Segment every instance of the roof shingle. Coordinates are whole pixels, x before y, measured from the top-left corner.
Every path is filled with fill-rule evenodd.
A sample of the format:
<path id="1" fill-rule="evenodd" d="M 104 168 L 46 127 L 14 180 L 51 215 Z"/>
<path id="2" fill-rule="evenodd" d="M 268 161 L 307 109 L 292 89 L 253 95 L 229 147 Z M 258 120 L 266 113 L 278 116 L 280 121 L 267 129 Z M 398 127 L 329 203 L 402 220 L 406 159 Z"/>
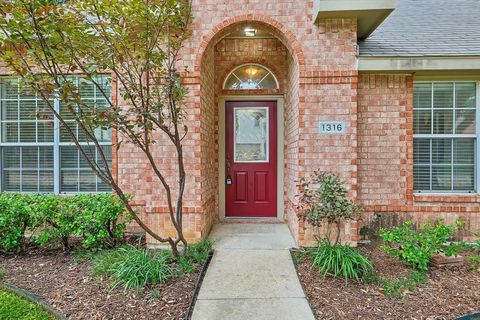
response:
<path id="1" fill-rule="evenodd" d="M 480 55 L 480 0 L 397 0 L 397 7 L 393 12 L 377 29 L 369 38 L 359 43 L 361 56 L 471 56 Z"/>

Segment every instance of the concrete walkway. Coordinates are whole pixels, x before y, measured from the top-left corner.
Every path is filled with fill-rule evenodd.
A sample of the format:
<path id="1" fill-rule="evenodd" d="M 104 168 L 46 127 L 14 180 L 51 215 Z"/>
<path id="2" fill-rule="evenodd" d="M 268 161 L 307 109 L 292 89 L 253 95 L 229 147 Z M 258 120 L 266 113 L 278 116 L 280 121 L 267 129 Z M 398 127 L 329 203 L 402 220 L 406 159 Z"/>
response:
<path id="1" fill-rule="evenodd" d="M 283 224 L 220 224 L 215 225 L 210 237 L 215 241 L 214 247 L 216 251 L 203 281 L 193 313 L 193 320 L 235 320 L 271 319 L 278 320 L 310 320 L 314 318 L 299 281 L 288 249 L 293 248 L 295 244 L 287 226 Z"/>

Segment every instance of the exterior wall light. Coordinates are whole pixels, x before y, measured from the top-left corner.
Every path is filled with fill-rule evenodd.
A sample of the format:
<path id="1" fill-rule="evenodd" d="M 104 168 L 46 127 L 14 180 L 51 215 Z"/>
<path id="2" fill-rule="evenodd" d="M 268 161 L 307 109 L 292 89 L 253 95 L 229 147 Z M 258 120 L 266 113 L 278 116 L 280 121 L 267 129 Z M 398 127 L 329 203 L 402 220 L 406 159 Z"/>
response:
<path id="1" fill-rule="evenodd" d="M 244 29 L 245 35 L 245 36 L 250 37 L 254 37 L 256 34 L 256 29 L 250 28 L 246 28 Z"/>

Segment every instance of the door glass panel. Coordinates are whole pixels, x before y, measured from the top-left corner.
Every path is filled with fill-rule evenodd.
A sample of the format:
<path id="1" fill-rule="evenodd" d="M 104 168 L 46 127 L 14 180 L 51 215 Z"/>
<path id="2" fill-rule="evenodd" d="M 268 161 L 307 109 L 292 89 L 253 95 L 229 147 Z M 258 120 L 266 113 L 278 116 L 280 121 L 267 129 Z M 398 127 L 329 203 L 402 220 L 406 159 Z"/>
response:
<path id="1" fill-rule="evenodd" d="M 268 133 L 268 108 L 234 108 L 234 144 L 235 162 L 269 162 L 268 147 L 269 142 Z"/>

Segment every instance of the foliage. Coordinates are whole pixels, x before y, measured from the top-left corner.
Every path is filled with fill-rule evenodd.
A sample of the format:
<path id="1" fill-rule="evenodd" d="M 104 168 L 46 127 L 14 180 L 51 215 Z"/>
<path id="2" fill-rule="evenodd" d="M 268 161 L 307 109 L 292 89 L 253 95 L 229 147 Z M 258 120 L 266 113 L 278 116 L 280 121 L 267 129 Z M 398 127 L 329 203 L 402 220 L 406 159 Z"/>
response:
<path id="1" fill-rule="evenodd" d="M 468 258 L 469 268 L 472 270 L 480 270 L 480 255 L 470 255 L 472 256 L 468 256 Z"/>
<path id="2" fill-rule="evenodd" d="M 98 256 L 95 260 L 93 270 L 95 275 L 104 275 L 111 276 L 113 280 L 112 285 L 112 289 L 121 285 L 126 290 L 134 289 L 139 290 L 145 288 L 146 285 L 161 283 L 171 278 L 173 274 L 171 263 L 172 257 L 168 251 L 161 251 L 155 255 L 148 250 L 144 249 L 139 249 L 129 246 L 108 251 Z"/>
<path id="3" fill-rule="evenodd" d="M 381 282 L 384 292 L 385 296 L 392 299 L 403 299 L 404 291 L 407 290 L 412 292 L 416 289 L 418 285 L 425 283 L 428 279 L 426 273 L 419 271 L 411 271 L 407 278 L 397 279 L 382 279 Z"/>
<path id="4" fill-rule="evenodd" d="M 129 216 L 125 212 L 125 207 L 118 197 L 112 194 L 83 194 L 72 196 L 61 196 L 49 194 L 0 193 L 0 250 L 7 252 L 21 250 L 27 228 L 29 233 L 35 234 L 32 239 L 39 244 L 56 244 L 60 242 L 66 250 L 69 246 L 69 238 L 77 236 L 82 238 L 82 244 L 85 248 L 100 247 L 113 247 L 123 236 L 123 231 L 125 227 L 125 222 L 129 220 Z M 120 218 L 124 221 L 119 222 Z"/>
<path id="5" fill-rule="evenodd" d="M 23 245 L 25 233 L 28 227 L 32 227 L 32 207 L 34 204 L 34 198 L 30 195 L 23 195 L 12 193 L 2 193 L 0 196 L 0 251 L 18 251 Z"/>
<path id="6" fill-rule="evenodd" d="M 0 270 L 0 280 L 5 276 L 5 272 L 1 267 Z"/>
<path id="7" fill-rule="evenodd" d="M 95 247 L 111 247 L 116 245 L 117 241 L 123 237 L 123 232 L 125 228 L 125 223 L 128 219 L 120 223 L 118 221 L 125 211 L 124 205 L 117 196 L 110 194 L 99 194 L 95 196 L 85 194 L 74 197 L 65 210 L 68 216 L 72 213 L 75 215 L 73 233 L 83 235 L 84 239 L 82 243 L 84 247 L 88 248 Z"/>
<path id="8" fill-rule="evenodd" d="M 190 4 L 188 0 L 72 0 L 68 1 L 48 0 L 5 0 L 0 5 L 0 53 L 7 68 L 20 78 L 23 86 L 36 93 L 43 100 L 45 108 L 36 111 L 44 120 L 56 116 L 62 129 L 75 145 L 86 163 L 102 181 L 108 184 L 117 194 L 134 220 L 152 237 L 160 242 L 169 242 L 174 255 L 178 255 L 177 245 L 187 245 L 183 232 L 183 197 L 186 180 L 183 157 L 183 140 L 189 131 L 184 122 L 185 114 L 183 107 L 187 92 L 178 69 L 188 68 L 179 64 L 179 54 L 184 42 L 190 35 Z M 175 237 L 162 237 L 147 226 L 129 203 L 128 199 L 115 177 L 96 133 L 97 129 L 106 130 L 117 130 L 118 144 L 131 143 L 145 155 L 152 173 L 157 177 L 166 199 L 170 219 L 177 233 Z M 156 154 L 155 144 L 160 141 L 163 145 L 170 143 L 174 150 L 172 156 L 178 177 L 170 182 Z M 89 82 L 93 84 L 98 95 L 106 101 L 106 106 L 95 105 L 92 109 L 90 101 L 83 96 L 84 92 L 72 79 L 81 75 L 81 83 Z M 115 94 L 120 98 L 114 99 L 109 88 L 104 85 L 105 75 L 111 75 L 112 83 L 117 84 Z M 52 101 L 54 96 L 59 98 L 64 110 L 59 114 Z M 67 232 L 56 229 L 59 234 Z M 90 151 L 93 146 L 97 153 Z M 122 101 L 121 108 L 117 101 Z"/>
<path id="9" fill-rule="evenodd" d="M 480 240 L 478 239 L 472 242 L 472 243 L 468 245 L 468 249 L 470 249 L 475 254 L 468 256 L 469 267 L 473 270 L 480 270 Z M 480 233 L 474 233 L 475 236 L 480 236 Z"/>
<path id="10" fill-rule="evenodd" d="M 53 318 L 49 313 L 44 310 L 38 305 L 34 303 L 28 301 L 13 293 L 0 289 L 0 319 L 11 319 L 34 320 L 52 320 Z"/>
<path id="11" fill-rule="evenodd" d="M 290 251 L 293 263 L 297 266 L 298 265 L 302 262 L 303 262 L 306 257 L 307 257 L 307 253 L 311 253 L 310 252 L 300 251 L 292 249 L 291 251 Z"/>
<path id="12" fill-rule="evenodd" d="M 390 256 L 397 257 L 410 264 L 416 269 L 424 271 L 428 271 L 428 265 L 434 254 L 444 253 L 448 256 L 454 255 L 462 248 L 462 244 L 447 245 L 446 242 L 453 234 L 455 226 L 444 225 L 442 222 L 435 224 L 430 222 L 424 223 L 418 231 L 414 229 L 413 221 L 407 221 L 402 226 L 393 228 L 389 230 L 382 229 L 380 233 L 385 243 L 382 247 L 383 250 L 387 251 Z"/>
<path id="13" fill-rule="evenodd" d="M 314 227 L 318 227 L 325 223 L 329 225 L 334 224 L 337 230 L 334 244 L 337 244 L 340 236 L 340 222 L 347 220 L 354 220 L 358 218 L 361 208 L 352 201 L 347 198 L 348 191 L 345 184 L 336 174 L 329 172 L 315 171 L 309 178 L 305 177 L 300 180 L 300 193 L 298 196 L 297 214 L 300 220 L 306 221 Z"/>
<path id="14" fill-rule="evenodd" d="M 157 290 L 152 290 L 149 295 L 150 298 L 156 300 L 160 300 L 162 298 L 162 294 L 161 291 Z"/>
<path id="15" fill-rule="evenodd" d="M 151 284 L 161 283 L 173 277 L 178 276 L 195 271 L 197 265 L 205 263 L 212 248 L 212 241 L 207 239 L 195 244 L 189 245 L 187 250 L 175 258 L 169 250 L 152 251 L 145 249 L 139 249 L 132 246 L 126 246 L 108 250 L 101 250 L 94 252 L 82 252 L 77 258 L 78 260 L 89 259 L 93 260 L 93 274 L 97 276 L 108 276 L 112 277 L 112 288 L 123 286 L 125 290 L 135 289 L 140 290 Z"/>
<path id="16" fill-rule="evenodd" d="M 469 245 L 469 249 L 473 250 L 477 255 L 480 255 L 480 239 L 476 239 Z M 480 232 L 478 232 L 473 234 L 475 235 L 473 236 L 480 237 Z"/>
<path id="17" fill-rule="evenodd" d="M 373 271 L 373 266 L 371 262 L 357 250 L 347 245 L 333 245 L 328 241 L 319 241 L 317 248 L 312 250 L 309 252 L 312 257 L 314 266 L 318 268 L 319 272 L 324 276 L 330 274 L 336 277 L 344 277 L 346 284 L 350 278 L 359 281 Z"/>
<path id="18" fill-rule="evenodd" d="M 207 260 L 213 244 L 210 239 L 205 239 L 200 242 L 195 244 L 191 244 L 183 254 L 178 257 L 178 261 L 177 274 L 191 273 L 195 271 L 195 265 L 202 264 Z"/>
<path id="19" fill-rule="evenodd" d="M 31 213 L 36 219 L 36 226 L 40 226 L 41 230 L 35 238 L 35 242 L 39 244 L 46 244 L 50 242 L 56 242 L 56 240 L 60 240 L 65 249 L 69 247 L 68 240 L 72 233 L 71 226 L 75 218 L 75 214 L 73 211 L 71 214 L 63 210 L 64 205 L 72 199 L 63 199 L 57 195 L 49 194 L 39 194 L 37 195 L 29 195 L 36 198 L 35 205 Z M 19 194 L 19 197 L 24 197 L 26 194 Z M 31 225 L 30 228 L 35 226 Z"/>

